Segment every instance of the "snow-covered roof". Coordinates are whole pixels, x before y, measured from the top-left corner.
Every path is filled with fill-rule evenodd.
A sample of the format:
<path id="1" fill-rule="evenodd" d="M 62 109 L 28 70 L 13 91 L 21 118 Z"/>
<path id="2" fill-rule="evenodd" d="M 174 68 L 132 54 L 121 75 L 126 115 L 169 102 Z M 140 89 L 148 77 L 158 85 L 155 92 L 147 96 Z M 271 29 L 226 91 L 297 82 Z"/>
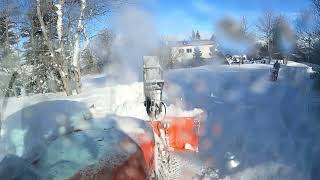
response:
<path id="1" fill-rule="evenodd" d="M 196 46 L 209 45 L 213 45 L 214 43 L 214 41 L 210 40 L 193 40 L 189 41 L 183 40 L 185 41 L 173 41 L 169 42 L 169 44 L 171 47 L 175 47 L 190 46 Z"/>

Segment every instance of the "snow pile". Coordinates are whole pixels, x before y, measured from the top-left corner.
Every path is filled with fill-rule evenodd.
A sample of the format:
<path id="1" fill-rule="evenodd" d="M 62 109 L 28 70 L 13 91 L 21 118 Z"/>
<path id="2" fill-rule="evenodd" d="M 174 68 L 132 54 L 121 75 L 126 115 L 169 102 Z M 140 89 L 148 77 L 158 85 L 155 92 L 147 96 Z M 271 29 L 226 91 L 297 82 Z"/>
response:
<path id="1" fill-rule="evenodd" d="M 204 110 L 197 108 L 192 109 L 194 110 L 184 110 L 180 107 L 176 105 L 170 104 L 167 108 L 167 114 L 166 114 L 167 116 L 182 117 L 193 117 L 198 115 L 204 112 L 202 111 Z"/>
<path id="2" fill-rule="evenodd" d="M 24 108 L 8 116 L 3 124 L 3 132 L 1 140 L 1 151 L 0 156 L 4 156 L 6 154 L 14 154 L 32 162 L 42 155 L 45 150 L 46 144 L 57 137 L 71 132 L 76 129 L 87 127 L 90 125 L 86 121 L 91 118 L 90 113 L 83 103 L 73 101 L 61 100 L 59 101 L 46 101 L 30 106 Z"/>
<path id="3" fill-rule="evenodd" d="M 0 162 L 0 179 L 19 179 L 36 180 L 40 180 L 42 179 L 39 172 L 29 164 L 23 160 L 23 159 L 13 155 L 8 155 L 4 160 Z"/>
<path id="4" fill-rule="evenodd" d="M 295 170 L 293 167 L 287 166 L 288 165 L 272 162 L 264 164 L 263 164 L 248 168 L 243 171 L 236 173 L 229 178 L 232 179 L 249 179 L 247 180 L 254 179 L 267 179 L 265 180 L 273 179 L 277 178 L 275 179 L 288 180 L 298 180 L 305 179 L 305 175 L 304 177 L 300 172 Z"/>
<path id="5" fill-rule="evenodd" d="M 292 67 L 303 67 L 308 68 L 309 66 L 305 64 L 300 63 L 292 61 L 288 61 L 287 66 Z"/>
<path id="6" fill-rule="evenodd" d="M 112 114 L 116 114 L 122 116 L 128 116 L 135 117 L 141 119 L 147 119 L 147 115 L 144 108 L 143 101 L 144 103 L 143 87 L 143 83 L 138 82 L 126 85 L 121 85 L 98 87 L 101 85 L 95 85 L 95 82 L 91 81 L 84 85 L 84 88 L 82 94 L 74 96 L 69 97 L 65 97 L 64 93 L 59 93 L 53 94 L 53 93 L 33 95 L 34 96 L 14 97 L 10 98 L 8 103 L 8 107 L 4 113 L 4 120 L 8 116 L 24 108 L 44 101 L 63 100 L 79 102 L 84 104 L 86 108 L 91 109 L 95 117 L 103 117 Z M 89 83 L 91 87 L 87 89 L 88 85 Z"/>
<path id="7" fill-rule="evenodd" d="M 108 86 L 108 81 L 105 76 L 99 76 L 90 76 L 85 79 L 85 89 L 83 94 L 81 94 L 79 98 L 81 102 L 85 102 L 89 106 L 95 105 L 91 110 L 94 117 L 102 117 L 108 114 L 115 114 L 115 115 L 132 117 L 145 120 L 149 120 L 148 116 L 145 109 L 144 102 L 145 99 L 143 89 L 143 82 L 136 82 L 131 84 L 121 85 L 114 85 L 112 81 Z M 182 108 L 185 106 L 178 100 L 167 105 L 167 116 L 178 116 L 182 117 L 189 116 L 193 116 L 200 113 L 202 110 L 195 108 L 188 111 Z M 164 90 L 167 91 L 179 93 L 183 90 L 182 89 L 174 90 L 174 87 L 170 86 L 170 89 Z M 99 86 L 104 83 L 104 87 L 94 88 L 91 86 Z M 166 92 L 164 92 L 164 100 L 166 95 Z"/>
<path id="8" fill-rule="evenodd" d="M 143 87 L 143 83 L 137 82 L 127 85 L 122 85 L 108 86 L 100 88 L 92 89 L 87 89 L 84 93 L 80 95 L 81 102 L 85 102 L 89 106 L 95 105 L 93 109 L 92 107 L 94 117 L 99 117 L 104 116 L 107 114 L 114 114 L 122 116 L 128 116 L 137 118 L 142 119 L 147 119 L 147 115 L 143 104 L 144 100 Z"/>

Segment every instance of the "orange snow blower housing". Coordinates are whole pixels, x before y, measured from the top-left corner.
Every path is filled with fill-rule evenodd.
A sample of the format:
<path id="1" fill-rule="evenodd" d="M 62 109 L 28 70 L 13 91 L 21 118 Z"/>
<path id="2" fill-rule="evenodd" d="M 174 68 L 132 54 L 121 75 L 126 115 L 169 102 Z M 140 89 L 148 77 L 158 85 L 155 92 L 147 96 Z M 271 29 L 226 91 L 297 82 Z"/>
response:
<path id="1" fill-rule="evenodd" d="M 190 152 L 198 152 L 199 136 L 200 123 L 201 119 L 201 114 L 198 115 L 193 117 L 166 117 L 167 122 L 169 122 L 169 126 L 166 130 L 166 134 L 168 135 L 169 139 L 169 149 L 178 152 L 192 151 Z M 161 121 L 152 121 L 151 123 L 155 133 L 158 136 L 160 136 Z"/>

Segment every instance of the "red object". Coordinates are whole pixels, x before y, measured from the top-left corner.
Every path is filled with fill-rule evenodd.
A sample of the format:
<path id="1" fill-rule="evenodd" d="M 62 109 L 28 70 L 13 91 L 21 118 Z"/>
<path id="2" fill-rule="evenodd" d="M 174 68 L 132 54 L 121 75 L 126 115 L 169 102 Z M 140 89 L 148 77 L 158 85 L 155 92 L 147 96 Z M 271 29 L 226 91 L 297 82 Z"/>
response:
<path id="1" fill-rule="evenodd" d="M 112 180 L 136 180 L 147 179 L 154 169 L 154 146 L 155 144 L 153 139 L 151 139 L 144 134 L 136 134 L 138 141 L 137 143 L 140 148 L 138 149 L 136 153 L 132 154 L 123 164 L 112 169 Z"/>
<path id="2" fill-rule="evenodd" d="M 120 130 L 114 129 L 106 132 L 109 136 L 105 139 L 108 145 L 112 146 L 113 149 L 117 150 L 117 155 L 109 154 L 105 154 L 107 159 L 117 159 L 117 163 L 113 163 L 112 160 L 108 161 L 104 163 L 99 166 L 93 161 L 93 165 L 85 166 L 79 171 L 74 174 L 70 179 L 75 180 L 85 179 L 92 180 L 103 180 L 107 179 L 118 180 L 136 180 L 147 179 L 153 173 L 155 164 L 154 161 L 154 151 L 155 147 L 154 134 L 151 126 L 148 122 L 142 121 L 138 121 L 144 126 L 139 126 L 144 129 L 144 133 L 138 132 L 124 132 Z M 113 138 L 113 136 L 117 137 L 118 141 L 114 141 L 113 139 L 107 139 L 109 138 Z M 134 150 L 131 153 L 128 149 Z M 79 131 L 78 133 L 83 133 L 83 131 Z M 132 121 L 137 121 L 137 120 L 132 119 Z"/>
<path id="3" fill-rule="evenodd" d="M 71 180 L 79 180 L 83 179 L 94 180 L 103 180 L 107 179 L 118 180 L 138 180 L 147 179 L 151 174 L 154 169 L 153 156 L 154 144 L 154 140 L 148 140 L 142 135 L 138 135 L 140 144 L 136 144 L 131 138 L 129 138 L 120 143 L 120 146 L 137 145 L 139 146 L 136 151 L 137 152 L 132 153 L 129 157 L 120 164 L 112 167 L 113 166 L 106 165 L 99 169 L 96 169 L 91 166 L 86 167 L 84 170 L 87 173 L 83 173 L 80 171 L 71 178 Z"/>
<path id="4" fill-rule="evenodd" d="M 183 152 L 187 151 L 196 152 L 198 151 L 199 137 L 199 130 L 200 126 L 201 114 L 197 115 L 199 116 L 191 117 L 166 117 L 166 122 L 169 122 L 169 126 L 166 130 L 166 132 L 169 137 L 169 145 L 172 150 L 179 152 Z M 160 121 L 152 121 L 151 123 L 153 128 L 156 135 L 160 136 L 160 129 L 162 125 Z"/>
<path id="5" fill-rule="evenodd" d="M 150 138 L 145 136 L 144 134 L 140 134 L 139 136 L 138 134 L 139 141 L 139 145 L 143 153 L 144 159 L 146 162 L 146 166 L 148 170 L 147 173 L 150 174 L 151 174 L 154 169 L 154 152 L 155 144 L 154 139 L 150 139 Z"/>

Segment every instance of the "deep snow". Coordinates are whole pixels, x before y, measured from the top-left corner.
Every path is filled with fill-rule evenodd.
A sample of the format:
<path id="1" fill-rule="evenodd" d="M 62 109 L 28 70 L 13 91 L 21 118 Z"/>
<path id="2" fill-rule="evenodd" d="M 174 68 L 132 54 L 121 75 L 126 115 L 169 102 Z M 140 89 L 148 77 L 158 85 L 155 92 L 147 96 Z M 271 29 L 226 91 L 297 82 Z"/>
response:
<path id="1" fill-rule="evenodd" d="M 319 103 L 316 99 L 320 96 L 312 90 L 312 81 L 309 77 L 311 71 L 309 66 L 297 63 L 289 62 L 288 66 L 282 66 L 278 82 L 269 82 L 270 65 L 257 64 L 228 66 L 205 66 L 196 68 L 172 70 L 166 73 L 165 78 L 164 98 L 168 107 L 168 115 L 190 115 L 199 112 L 199 108 L 205 111 L 206 117 L 201 125 L 201 133 L 199 153 L 195 154 L 174 154 L 176 161 L 180 163 L 176 170 L 186 176 L 185 179 L 196 175 L 201 176 L 201 169 L 210 167 L 218 170 L 222 177 L 234 179 L 309 179 L 313 168 L 318 168 L 317 161 L 320 149 L 316 140 L 320 137 L 319 132 L 320 125 L 317 120 L 319 116 Z M 60 133 L 64 133 L 70 124 L 74 128 L 87 126 L 86 119 L 101 119 L 109 115 L 126 116 L 147 120 L 148 118 L 143 105 L 143 84 L 139 82 L 128 84 L 118 84 L 105 76 L 88 76 L 83 79 L 83 93 L 76 96 L 66 97 L 61 94 L 36 95 L 28 97 L 10 98 L 5 116 L 3 136 L 0 149 L 0 160 L 7 152 L 30 158 L 36 157 L 39 152 L 32 149 L 26 150 L 25 139 L 30 139 L 30 145 L 40 141 L 33 136 L 53 136 Z M 230 169 L 230 154 L 240 163 L 238 167 Z M 25 126 L 34 129 L 31 134 L 26 133 Z M 63 123 L 66 116 L 73 121 L 69 123 Z M 30 122 L 25 121 L 31 116 L 39 120 L 35 122 L 29 118 Z"/>
<path id="2" fill-rule="evenodd" d="M 222 175 L 228 175 L 233 179 L 309 179 L 310 169 L 318 167 L 317 158 L 319 153 L 317 139 L 319 135 L 319 124 L 318 119 L 319 115 L 319 102 L 311 101 L 320 96 L 311 90 L 313 81 L 309 78 L 310 68 L 305 65 L 291 62 L 286 66 L 282 66 L 278 82 L 269 82 L 270 65 L 248 65 L 222 66 L 218 67 L 208 66 L 185 70 L 176 70 L 167 74 L 167 81 L 174 87 L 173 91 L 168 91 L 167 98 L 168 102 L 174 102 L 174 98 L 181 99 L 185 109 L 190 109 L 195 107 L 204 109 L 207 113 L 207 119 L 202 124 L 202 128 L 198 160 L 202 163 L 219 169 Z M 231 170 L 228 169 L 228 152 L 232 153 L 240 163 L 239 167 Z"/>

